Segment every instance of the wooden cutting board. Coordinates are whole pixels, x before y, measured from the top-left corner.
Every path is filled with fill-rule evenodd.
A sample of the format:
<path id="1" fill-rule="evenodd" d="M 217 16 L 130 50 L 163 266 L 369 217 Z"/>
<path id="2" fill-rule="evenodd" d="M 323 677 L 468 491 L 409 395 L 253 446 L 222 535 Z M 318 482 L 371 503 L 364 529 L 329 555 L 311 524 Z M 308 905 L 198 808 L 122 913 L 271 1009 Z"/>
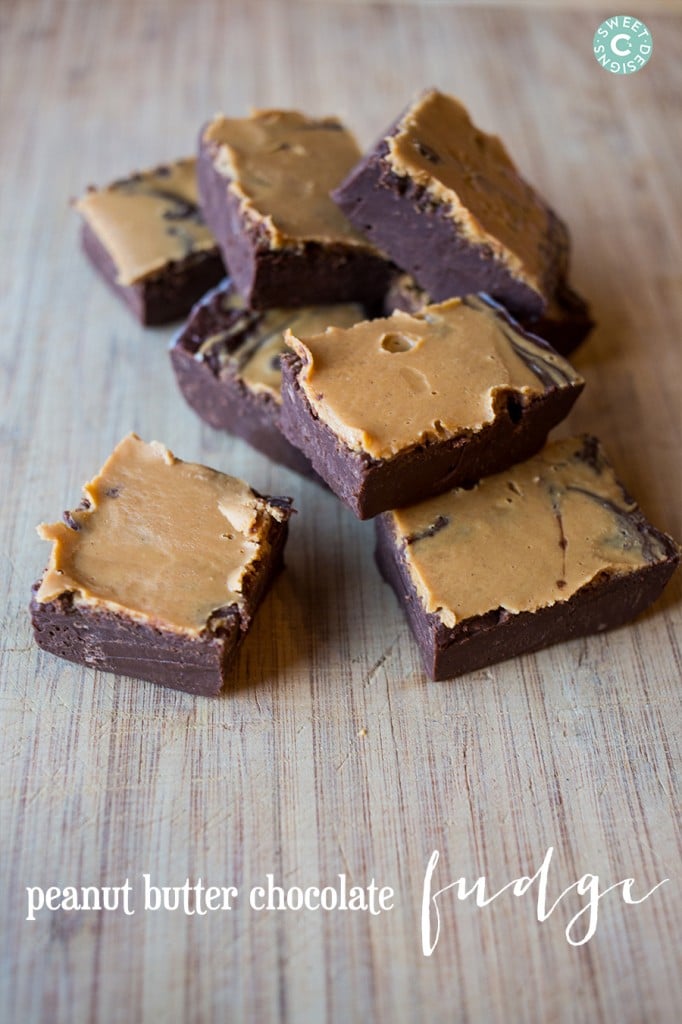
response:
<path id="1" fill-rule="evenodd" d="M 451 683 L 428 683 L 396 600 L 374 570 L 372 525 L 357 523 L 330 495 L 201 424 L 178 396 L 166 351 L 170 330 L 141 330 L 95 276 L 78 250 L 76 220 L 67 203 L 84 188 L 192 151 L 200 122 L 218 110 L 241 115 L 251 106 L 290 106 L 343 116 L 367 146 L 417 90 L 432 83 L 461 97 L 483 129 L 500 133 L 522 169 L 566 217 L 574 236 L 575 285 L 589 296 L 599 327 L 575 361 L 588 386 L 564 431 L 589 430 L 602 438 L 622 476 L 655 524 L 682 539 L 681 195 L 682 20 L 679 3 L 633 5 L 654 36 L 654 55 L 642 73 L 608 75 L 592 57 L 592 33 L 609 11 L 592 4 L 498 7 L 282 2 L 25 0 L 2 6 L 3 268 L 0 340 L 3 605 L 0 704 L 3 967 L 0 1018 L 3 1022 L 261 1021 L 673 1022 L 682 1011 L 679 797 L 681 573 L 655 608 L 632 627 L 521 658 Z M 25 605 L 48 554 L 33 527 L 79 502 L 80 487 L 130 429 L 167 443 L 177 454 L 245 477 L 261 491 L 294 494 L 298 509 L 284 574 L 263 608 L 225 698 L 209 701 L 81 669 L 40 653 L 33 645 Z M 637 898 L 668 878 L 644 903 L 626 905 L 618 888 L 601 899 L 596 934 L 581 946 L 570 946 L 564 930 L 588 898 L 571 891 L 543 924 L 537 921 L 537 880 L 523 896 L 507 891 L 485 908 L 449 889 L 437 899 L 441 931 L 431 957 L 423 954 L 420 911 L 427 864 L 439 850 L 432 889 L 485 875 L 493 891 L 546 865 L 549 902 L 586 874 L 599 875 L 601 889 L 630 877 Z M 255 910 L 248 900 L 270 875 L 283 888 L 318 886 L 391 887 L 391 910 Z M 27 887 L 122 886 L 128 879 L 134 912 L 43 910 L 27 921 Z M 155 886 L 235 886 L 240 893 L 229 911 L 143 910 L 145 873 Z"/>

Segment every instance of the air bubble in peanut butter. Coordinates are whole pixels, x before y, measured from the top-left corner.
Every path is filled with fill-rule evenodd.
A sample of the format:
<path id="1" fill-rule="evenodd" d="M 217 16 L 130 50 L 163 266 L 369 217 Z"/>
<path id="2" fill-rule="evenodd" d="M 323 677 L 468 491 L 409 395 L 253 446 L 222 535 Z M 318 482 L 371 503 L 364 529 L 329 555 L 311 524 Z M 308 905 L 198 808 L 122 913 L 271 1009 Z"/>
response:
<path id="1" fill-rule="evenodd" d="M 387 318 L 365 321 L 345 330 L 332 328 L 313 336 L 300 335 L 295 325 L 284 337 L 303 362 L 297 380 L 313 411 L 350 449 L 382 459 L 429 440 L 442 440 L 468 431 L 476 432 L 494 420 L 500 404 L 510 392 L 521 402 L 544 393 L 548 388 L 582 381 L 569 364 L 541 342 L 520 332 L 489 304 L 474 296 L 425 307 L 413 315 L 399 311 Z"/>

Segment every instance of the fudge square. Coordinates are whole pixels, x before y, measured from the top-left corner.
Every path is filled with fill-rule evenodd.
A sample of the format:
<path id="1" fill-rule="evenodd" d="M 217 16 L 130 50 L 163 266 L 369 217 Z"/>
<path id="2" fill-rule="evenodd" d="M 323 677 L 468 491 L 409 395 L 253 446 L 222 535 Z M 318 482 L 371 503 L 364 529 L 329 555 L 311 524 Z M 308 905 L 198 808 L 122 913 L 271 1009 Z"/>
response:
<path id="1" fill-rule="evenodd" d="M 472 490 L 457 489 L 408 508 L 386 512 L 376 520 L 376 556 L 381 573 L 394 590 L 407 615 L 428 675 L 434 679 L 450 678 L 561 641 L 613 628 L 633 619 L 659 596 L 679 562 L 680 550 L 672 539 L 651 526 L 617 479 L 597 440 L 584 436 L 551 443 L 531 460 L 482 481 Z"/>
<path id="2" fill-rule="evenodd" d="M 203 466 L 181 461 L 156 441 L 148 444 L 132 433 L 121 441 L 96 477 L 85 485 L 81 507 L 64 514 L 64 522 L 40 525 L 39 535 L 53 543 L 49 565 L 32 596 L 31 609 L 35 638 L 40 647 L 63 658 L 99 669 L 148 680 L 195 694 L 212 695 L 221 689 L 235 654 L 270 583 L 281 568 L 291 499 L 261 497 L 242 481 Z"/>
<path id="3" fill-rule="evenodd" d="M 412 315 L 401 311 L 342 330 L 334 328 L 312 337 L 299 337 L 288 331 L 286 341 L 295 352 L 282 357 L 282 428 L 286 436 L 308 456 L 315 470 L 360 519 L 369 518 L 382 511 L 412 503 L 455 486 L 466 485 L 532 455 L 544 444 L 548 431 L 567 415 L 585 383 L 569 364 L 541 339 L 525 333 L 499 306 L 481 297 L 472 296 L 426 307 Z"/>
<path id="4" fill-rule="evenodd" d="M 283 436 L 280 427 L 281 399 L 281 377 L 280 358 L 286 347 L 283 336 L 287 327 L 307 335 L 318 333 L 330 325 L 346 327 L 364 319 L 366 314 L 360 305 L 351 303 L 290 309 L 253 310 L 247 306 L 230 279 L 226 279 L 195 306 L 187 323 L 173 339 L 170 350 L 171 361 L 179 387 L 185 399 L 203 420 L 215 428 L 236 434 L 273 460 L 307 476 L 315 475 L 308 459 Z"/>
<path id="5" fill-rule="evenodd" d="M 95 267 L 118 296 L 125 301 L 143 325 L 160 325 L 185 316 L 199 297 L 221 280 L 225 271 L 215 240 L 205 224 L 199 207 L 196 177 L 196 159 L 179 159 L 170 164 L 132 175 L 101 189 L 90 188 L 74 205 L 83 218 L 82 241 L 84 250 Z"/>
<path id="6" fill-rule="evenodd" d="M 336 118 L 311 119 L 296 111 L 262 110 L 242 119 L 217 116 L 203 128 L 200 136 L 199 185 L 204 214 L 219 243 L 234 282 L 250 307 L 259 308 L 313 305 L 358 301 L 379 307 L 394 271 L 389 262 L 353 227 L 328 195 L 360 158 L 360 151 L 354 138 Z"/>
<path id="7" fill-rule="evenodd" d="M 500 140 L 477 129 L 459 101 L 432 89 L 419 96 L 332 194 L 350 221 L 402 268 L 436 301 L 477 292 L 489 293 L 519 318 L 540 317 L 567 272 L 569 241 L 566 227 L 517 170 Z"/>

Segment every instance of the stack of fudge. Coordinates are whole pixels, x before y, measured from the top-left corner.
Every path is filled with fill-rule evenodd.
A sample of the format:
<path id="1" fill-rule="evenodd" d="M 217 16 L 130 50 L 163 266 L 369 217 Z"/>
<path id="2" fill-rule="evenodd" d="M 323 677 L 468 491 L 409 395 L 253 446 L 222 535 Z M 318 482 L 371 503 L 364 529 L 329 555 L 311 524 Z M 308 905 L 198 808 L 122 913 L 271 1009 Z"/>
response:
<path id="1" fill-rule="evenodd" d="M 680 559 L 678 545 L 649 524 L 617 478 L 598 441 L 588 435 L 546 443 L 549 431 L 566 417 L 585 383 L 564 357 L 585 339 L 592 325 L 587 306 L 569 285 L 569 239 L 565 225 L 516 169 L 500 140 L 477 129 L 459 102 L 432 89 L 416 98 L 363 158 L 351 134 L 336 118 L 313 119 L 292 111 L 258 111 L 247 118 L 216 117 L 201 130 L 198 160 L 177 162 L 88 193 L 77 205 L 84 218 L 83 243 L 89 257 L 144 324 L 166 322 L 193 309 L 169 348 L 171 360 L 183 397 L 208 424 L 239 435 L 269 457 L 324 484 L 360 519 L 375 518 L 378 567 L 403 606 L 431 679 L 449 678 L 572 637 L 608 629 L 630 620 L 658 597 Z M 82 508 L 41 531 L 54 544 L 51 563 L 31 602 L 38 643 L 62 656 L 201 693 L 217 693 L 260 600 L 281 564 L 292 499 L 262 497 L 241 481 L 177 460 L 166 450 L 129 436 L 90 485 Z M 166 524 L 156 569 L 145 554 L 138 584 L 93 585 L 103 568 L 83 532 L 111 539 L 111 524 L 122 531 L 146 508 L 141 536 L 129 540 L 127 565 L 136 564 L 135 543 L 148 548 L 156 517 Z M 182 546 L 188 530 L 171 524 L 187 514 L 204 508 L 202 541 Z M 223 548 L 228 577 L 219 575 Z"/>

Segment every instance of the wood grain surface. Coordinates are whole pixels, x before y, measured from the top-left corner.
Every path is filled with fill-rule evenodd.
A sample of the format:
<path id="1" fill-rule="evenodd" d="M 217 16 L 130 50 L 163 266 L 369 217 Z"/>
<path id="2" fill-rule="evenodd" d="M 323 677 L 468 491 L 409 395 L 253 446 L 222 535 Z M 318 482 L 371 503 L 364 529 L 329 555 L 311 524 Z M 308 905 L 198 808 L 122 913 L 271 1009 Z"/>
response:
<path id="1" fill-rule="evenodd" d="M 185 0 L 2 0 L 2 273 L 0 421 L 2 616 L 0 666 L 2 947 L 1 1022 L 398 1022 L 674 1022 L 682 1013 L 679 793 L 681 573 L 655 608 L 630 628 L 552 648 L 449 683 L 428 683 L 398 605 L 372 564 L 372 525 L 358 523 L 326 492 L 273 465 L 242 443 L 204 427 L 178 397 L 166 349 L 171 330 L 141 330 L 84 262 L 69 201 L 86 187 L 194 150 L 198 125 L 218 109 L 240 115 L 253 106 L 290 106 L 343 116 L 368 145 L 418 89 L 433 83 L 463 98 L 482 128 L 500 133 L 523 170 L 565 216 L 573 232 L 575 281 L 592 302 L 600 326 L 575 361 L 588 385 L 564 432 L 585 428 L 601 437 L 623 477 L 654 523 L 682 540 L 682 356 L 681 183 L 682 18 L 654 13 L 679 4 L 635 4 L 654 34 L 654 55 L 645 71 L 625 78 L 603 72 L 590 52 L 594 28 L 612 10 L 578 3 L 574 11 L 431 5 Z M 297 506 L 285 572 L 262 609 L 228 693 L 212 702 L 79 668 L 41 653 L 32 643 L 27 610 L 30 587 L 48 557 L 34 525 L 79 502 L 80 488 L 128 430 L 166 442 L 178 455 L 244 476 L 261 491 L 294 494 Z M 422 955 L 419 913 L 427 861 L 438 849 L 437 886 L 485 875 L 494 889 L 536 871 L 551 846 L 551 898 L 589 872 L 605 886 L 631 876 L 638 896 L 669 878 L 645 903 L 627 906 L 616 889 L 601 900 L 597 933 L 582 947 L 568 945 L 564 928 L 587 899 L 571 892 L 547 921 L 537 923 L 534 889 L 519 899 L 508 892 L 486 908 L 442 894 L 440 939 L 431 957 Z M 283 886 L 376 883 L 395 889 L 394 908 L 384 913 L 251 910 L 247 893 L 270 873 Z M 27 886 L 120 885 L 130 879 L 137 912 L 46 910 L 27 922 Z M 235 909 L 198 915 L 140 909 L 144 872 L 158 885 L 236 885 L 241 894 Z"/>

